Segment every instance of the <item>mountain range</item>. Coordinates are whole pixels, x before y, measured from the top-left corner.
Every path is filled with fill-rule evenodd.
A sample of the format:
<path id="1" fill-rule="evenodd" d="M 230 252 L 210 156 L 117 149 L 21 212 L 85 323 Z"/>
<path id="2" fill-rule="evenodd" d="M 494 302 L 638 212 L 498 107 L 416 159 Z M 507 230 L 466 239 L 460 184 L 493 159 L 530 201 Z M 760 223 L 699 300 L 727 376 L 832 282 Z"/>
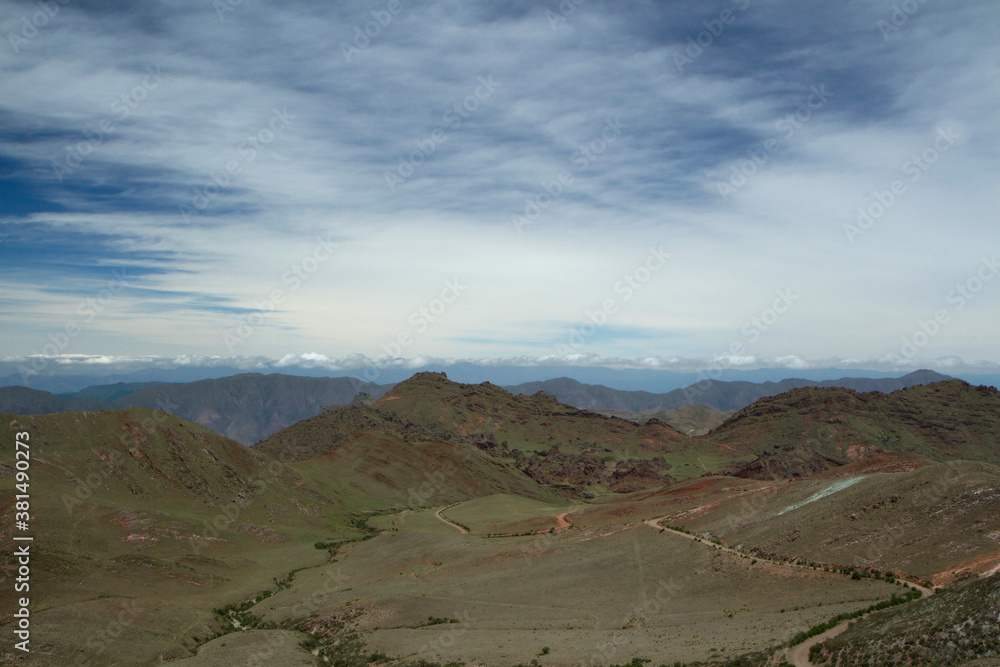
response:
<path id="1" fill-rule="evenodd" d="M 45 414 L 74 410 L 85 411 L 135 407 L 162 408 L 249 446 L 296 422 L 319 414 L 325 406 L 346 405 L 361 393 L 378 399 L 393 386 L 368 383 L 352 378 L 328 378 L 251 373 L 178 384 L 154 383 L 122 383 L 92 386 L 74 393 L 59 395 L 19 386 L 0 387 L 0 411 L 22 414 Z M 702 433 L 726 416 L 685 409 L 695 405 L 718 411 L 740 410 L 758 399 L 802 387 L 843 387 L 861 391 L 890 391 L 951 378 L 924 369 L 896 378 L 846 378 L 816 382 L 796 378 L 758 384 L 740 381 L 728 382 L 706 379 L 688 387 L 661 394 L 638 391 L 623 391 L 562 378 L 505 387 L 513 394 L 532 394 L 542 391 L 569 405 L 643 422 L 652 417 L 670 423 L 686 432 Z"/>
<path id="2" fill-rule="evenodd" d="M 840 387 L 801 387 L 745 405 L 704 436 L 689 436 L 654 418 L 638 423 L 560 402 L 547 391 L 515 392 L 487 383 L 466 385 L 429 371 L 390 387 L 332 384 L 317 378 L 311 389 L 288 377 L 254 375 L 182 385 L 100 387 L 62 401 L 169 401 L 236 433 L 241 422 L 272 433 L 252 448 L 163 409 L 136 407 L 33 415 L 2 413 L 2 440 L 30 434 L 32 654 L 13 649 L 14 610 L 0 609 L 0 659 L 11 664 L 148 665 L 176 662 L 181 667 L 241 664 L 340 665 L 571 665 L 713 664 L 718 665 L 812 664 L 787 647 L 832 618 L 879 607 L 840 638 L 817 644 L 813 658 L 889 665 L 902 645 L 912 665 L 959 664 L 998 655 L 997 635 L 975 629 L 988 620 L 1000 578 L 1000 393 L 949 379 L 883 393 Z M 12 456 L 0 462 L 0 539 L 14 535 L 17 470 Z M 17 564 L 7 560 L 0 585 L 13 586 Z M 312 395 L 307 409 L 292 404 L 297 391 Z M 315 413 L 278 429 L 299 410 Z M 880 639 L 888 631 L 903 644 Z"/>

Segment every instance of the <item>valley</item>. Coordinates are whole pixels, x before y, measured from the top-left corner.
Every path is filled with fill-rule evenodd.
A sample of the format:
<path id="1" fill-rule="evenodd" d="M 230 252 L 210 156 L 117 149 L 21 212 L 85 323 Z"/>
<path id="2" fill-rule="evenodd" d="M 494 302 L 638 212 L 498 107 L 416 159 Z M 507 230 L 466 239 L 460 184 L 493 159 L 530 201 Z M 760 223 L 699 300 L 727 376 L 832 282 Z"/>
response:
<path id="1" fill-rule="evenodd" d="M 889 664 L 893 645 L 870 649 L 867 637 L 888 623 L 920 665 L 950 654 L 970 660 L 998 655 L 988 633 L 957 653 L 948 648 L 951 626 L 986 623 L 1000 568 L 1000 473 L 997 467 L 997 391 L 950 380 L 879 395 L 833 387 L 796 389 L 740 409 L 705 436 L 688 436 L 658 421 L 641 424 L 565 405 L 545 394 L 517 395 L 490 384 L 461 385 L 435 373 L 421 373 L 376 397 L 325 411 L 279 430 L 255 447 L 247 447 L 167 412 L 142 408 L 35 415 L 2 414 L 5 439 L 21 429 L 32 434 L 35 543 L 31 654 L 19 655 L 6 643 L 0 652 L 9 664 L 348 665 L 747 665 L 810 664 L 863 653 L 871 664 Z M 10 541 L 13 504 L 12 466 L 0 463 L 4 539 Z M 954 596 L 968 617 L 947 619 L 937 600 Z M 827 622 L 878 607 L 862 619 L 824 635 Z M 7 642 L 14 618 L 7 611 L 0 621 Z M 10 559 L 2 572 L 6 587 L 14 572 Z"/>

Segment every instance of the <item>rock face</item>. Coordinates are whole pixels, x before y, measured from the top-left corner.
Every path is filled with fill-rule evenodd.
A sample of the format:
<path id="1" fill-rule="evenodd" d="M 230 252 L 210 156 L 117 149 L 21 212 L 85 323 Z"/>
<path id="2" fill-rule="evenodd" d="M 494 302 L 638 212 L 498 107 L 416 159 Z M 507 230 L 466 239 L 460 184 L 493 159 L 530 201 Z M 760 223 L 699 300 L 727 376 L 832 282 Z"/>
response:
<path id="1" fill-rule="evenodd" d="M 784 447 L 776 452 L 764 452 L 753 461 L 732 463 L 723 470 L 724 474 L 747 479 L 772 480 L 806 478 L 840 466 L 839 462 L 824 456 L 813 450 Z"/>
<path id="2" fill-rule="evenodd" d="M 603 486 L 614 492 L 625 493 L 669 484 L 674 481 L 666 473 L 671 466 L 661 459 L 633 459 L 617 460 L 604 450 L 593 449 L 577 454 L 562 453 L 557 446 L 545 452 L 537 452 L 527 455 L 519 450 L 510 451 L 517 467 L 538 482 L 565 490 L 584 497 L 591 495 L 587 488 Z"/>

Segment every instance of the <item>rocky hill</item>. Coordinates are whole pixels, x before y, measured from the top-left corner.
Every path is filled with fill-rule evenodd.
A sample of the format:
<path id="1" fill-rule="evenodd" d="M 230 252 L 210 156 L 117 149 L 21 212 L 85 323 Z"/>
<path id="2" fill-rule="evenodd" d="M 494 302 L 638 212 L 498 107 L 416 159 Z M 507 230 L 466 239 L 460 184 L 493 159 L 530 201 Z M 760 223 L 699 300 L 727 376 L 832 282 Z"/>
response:
<path id="1" fill-rule="evenodd" d="M 993 387 L 973 387 L 959 379 L 902 389 L 890 394 L 860 392 L 837 388 L 813 388 L 795 389 L 779 396 L 765 398 L 741 410 L 706 437 L 740 449 L 761 454 L 790 448 L 812 450 L 823 458 L 843 464 L 856 460 L 862 451 L 869 447 L 917 454 L 938 461 L 961 459 L 1000 464 L 1000 393 Z"/>
<path id="2" fill-rule="evenodd" d="M 409 442 L 445 442 L 457 445 L 471 445 L 517 467 L 539 482 L 578 492 L 593 486 L 626 490 L 670 482 L 675 476 L 686 477 L 706 472 L 705 464 L 717 468 L 735 456 L 747 458 L 740 452 L 680 434 L 670 426 L 654 420 L 643 425 L 582 410 L 562 404 L 548 394 L 514 395 L 492 384 L 467 385 L 451 382 L 444 374 L 421 373 L 396 386 L 372 405 L 357 405 L 334 409 L 284 429 L 258 445 L 262 450 L 272 455 L 285 454 L 299 460 L 323 454 L 367 433 L 387 434 Z M 700 455 L 704 465 L 690 463 Z"/>

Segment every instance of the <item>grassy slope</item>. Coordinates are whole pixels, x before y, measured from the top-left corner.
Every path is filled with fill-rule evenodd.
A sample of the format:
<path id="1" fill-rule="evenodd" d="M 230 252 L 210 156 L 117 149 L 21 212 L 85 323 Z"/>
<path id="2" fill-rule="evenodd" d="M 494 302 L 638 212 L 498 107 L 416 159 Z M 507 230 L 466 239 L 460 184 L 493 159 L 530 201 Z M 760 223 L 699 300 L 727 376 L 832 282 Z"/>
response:
<path id="1" fill-rule="evenodd" d="M 976 462 L 953 462 L 925 466 L 909 472 L 864 474 L 775 483 L 740 480 L 742 492 L 707 497 L 696 511 L 677 512 L 670 521 L 697 532 L 709 531 L 731 545 L 739 544 L 788 557 L 803 557 L 816 562 L 907 572 L 943 585 L 968 572 L 981 572 L 1000 562 L 1000 468 Z"/>
<path id="2" fill-rule="evenodd" d="M 556 515 L 570 511 L 574 507 L 562 504 L 553 505 L 522 497 L 504 494 L 499 494 L 463 502 L 447 509 L 442 515 L 448 519 L 466 527 L 473 535 L 502 534 L 514 534 L 546 531 L 557 527 Z"/>
<path id="3" fill-rule="evenodd" d="M 498 493 L 506 493 L 547 502 L 557 501 L 558 497 L 549 489 L 540 485 L 509 464 L 499 461 L 471 445 L 436 442 L 410 443 L 391 435 L 371 433 L 353 438 L 333 450 L 314 458 L 291 464 L 304 478 L 351 504 L 377 510 L 406 507 L 421 507 L 447 504 Z"/>
<path id="4" fill-rule="evenodd" d="M 872 475 L 823 498 L 804 503 L 843 478 L 832 476 L 788 484 L 738 479 L 704 479 L 622 498 L 607 498 L 571 515 L 573 529 L 550 536 L 488 539 L 462 535 L 424 511 L 379 519 L 390 533 L 347 550 L 333 565 L 311 543 L 359 534 L 348 525 L 355 512 L 411 505 L 414 491 L 432 505 L 497 493 L 530 496 L 558 510 L 554 496 L 473 444 L 506 439 L 527 449 L 608 447 L 632 456 L 664 456 L 699 473 L 736 455 L 706 440 L 686 438 L 659 424 L 643 427 L 563 407 L 548 397 L 514 397 L 491 385 L 457 385 L 436 374 L 420 374 L 371 408 L 350 408 L 309 420 L 252 450 L 175 417 L 147 410 L 27 418 L 2 414 L 6 438 L 23 427 L 32 433 L 36 637 L 45 644 L 38 660 L 107 664 L 110 655 L 126 664 L 151 664 L 156 657 L 181 658 L 219 626 L 210 609 L 268 588 L 291 569 L 308 566 L 289 588 L 254 609 L 274 622 L 315 617 L 317 631 L 354 609 L 374 648 L 412 657 L 443 630 L 417 628 L 428 616 L 451 617 L 469 611 L 478 619 L 465 640 L 433 657 L 528 662 L 541 640 L 560 652 L 553 664 L 591 659 L 597 646 L 622 636 L 654 657 L 692 659 L 715 657 L 708 649 L 760 650 L 834 614 L 884 597 L 880 582 L 847 583 L 833 575 L 786 572 L 704 549 L 640 525 L 646 519 L 669 514 L 693 529 L 710 530 L 727 541 L 824 562 L 861 565 L 951 576 L 988 566 L 999 534 L 997 469 L 977 462 L 934 465 L 894 475 Z M 897 437 L 959 432 L 954 451 L 936 434 L 931 453 L 989 451 L 995 394 L 949 382 L 879 408 L 879 422 L 871 422 L 866 400 L 841 409 L 829 426 L 892 428 Z M 545 518 L 542 505 L 493 497 L 447 510 L 484 525 L 502 525 L 504 512 L 517 524 Z M 651 596 L 650 582 L 680 573 L 682 587 L 655 614 L 633 613 Z M 788 420 L 780 408 L 754 417 L 754 429 L 770 420 L 790 442 L 812 413 Z M 96 642 L 128 603 L 143 606 L 137 620 L 105 647 Z M 0 497 L 1 531 L 12 526 L 12 477 L 5 476 Z M 231 662 L 253 632 L 231 645 L 212 644 L 217 663 Z M 215 532 L 206 524 L 227 508 L 240 508 L 233 523 Z M 635 656 L 618 645 L 600 663 L 624 662 Z M 399 435 L 357 435 L 375 424 Z M 302 653 L 286 641 L 282 655 L 300 661 Z M 82 480 L 88 490 L 79 504 L 72 501 Z M 280 466 L 267 452 L 296 463 Z M 604 602 L 584 614 L 593 598 Z"/>
<path id="5" fill-rule="evenodd" d="M 902 663 L 915 666 L 954 665 L 985 657 L 1000 658 L 1000 634 L 997 630 L 997 614 L 1000 609 L 1000 574 L 989 578 L 972 581 L 914 604 L 882 611 L 857 622 L 843 634 L 825 643 L 823 657 L 828 660 L 839 659 L 841 664 L 893 665 Z"/>
<path id="6" fill-rule="evenodd" d="M 128 664 L 142 664 L 158 655 L 181 657 L 214 633 L 217 625 L 211 609 L 267 588 L 293 568 L 324 563 L 327 553 L 315 549 L 311 543 L 330 534 L 348 536 L 358 533 L 347 525 L 350 512 L 307 486 L 299 475 L 263 454 L 166 413 L 135 409 L 96 413 L 69 413 L 30 417 L 1 414 L 4 442 L 11 442 L 16 431 L 27 430 L 31 439 L 32 626 L 38 642 L 32 658 L 51 665 L 71 658 L 81 664 L 106 664 L 112 655 Z M 13 474 L 5 467 L 0 494 L 0 538 L 9 544 L 13 521 Z M 142 608 L 123 633 L 113 623 L 123 612 L 125 604 Z M 120 640 L 104 642 L 108 627 L 119 630 Z M 11 561 L 4 561 L 4 587 L 10 586 Z M 5 602 L 1 624 L 10 623 L 12 611 Z M 7 625 L 3 631 L 4 642 L 12 636 Z"/>
<path id="7" fill-rule="evenodd" d="M 351 613 L 371 653 L 380 652 L 396 658 L 492 665 L 526 664 L 536 657 L 545 665 L 623 664 L 640 655 L 667 664 L 767 648 L 836 613 L 865 606 L 900 590 L 885 583 L 751 562 L 671 534 L 662 534 L 641 524 L 621 501 L 603 503 L 571 515 L 575 528 L 560 533 L 525 537 L 489 538 L 466 535 L 436 519 L 432 509 L 395 516 L 388 533 L 345 550 L 333 564 L 300 573 L 291 586 L 260 606 L 259 613 L 274 623 L 299 616 L 302 600 L 319 599 L 315 612 L 324 620 Z M 485 518 L 498 499 L 468 502 L 445 511 Z M 459 622 L 428 625 L 428 618 L 453 619 Z M 539 658 L 544 646 L 551 651 Z"/>
<path id="8" fill-rule="evenodd" d="M 936 460 L 967 459 L 1000 465 L 1000 394 L 991 387 L 972 387 L 958 379 L 910 388 L 888 394 L 871 393 L 861 394 L 845 389 L 798 389 L 779 396 L 763 399 L 739 412 L 721 426 L 708 434 L 708 438 L 758 453 L 783 446 L 809 446 L 830 457 L 846 463 L 851 460 L 852 447 L 861 448 L 872 446 L 887 450 L 911 452 Z"/>

